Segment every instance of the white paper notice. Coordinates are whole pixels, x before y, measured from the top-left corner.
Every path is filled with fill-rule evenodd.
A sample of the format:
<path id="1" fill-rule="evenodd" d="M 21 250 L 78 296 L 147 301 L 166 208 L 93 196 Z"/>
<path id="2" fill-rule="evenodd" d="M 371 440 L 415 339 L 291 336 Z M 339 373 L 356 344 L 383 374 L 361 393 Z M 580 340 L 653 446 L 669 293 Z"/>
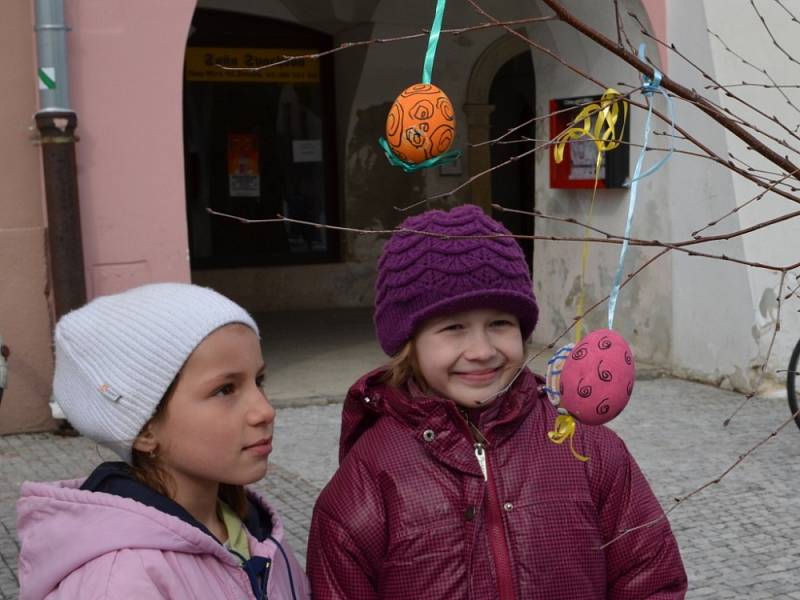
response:
<path id="1" fill-rule="evenodd" d="M 297 163 L 312 162 L 322 162 L 322 147 L 321 140 L 317 139 L 315 140 L 293 140 L 292 144 L 293 156 L 293 161 Z"/>

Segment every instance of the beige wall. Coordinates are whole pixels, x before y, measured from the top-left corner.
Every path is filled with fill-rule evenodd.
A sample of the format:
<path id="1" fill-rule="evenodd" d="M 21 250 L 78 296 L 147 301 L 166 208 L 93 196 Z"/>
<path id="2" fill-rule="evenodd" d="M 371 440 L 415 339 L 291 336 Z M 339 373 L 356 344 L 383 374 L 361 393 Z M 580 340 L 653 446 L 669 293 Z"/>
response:
<path id="1" fill-rule="evenodd" d="M 11 350 L 8 384 L 0 409 L 0 434 L 12 431 L 36 431 L 53 427 L 48 406 L 52 373 L 52 362 L 50 338 L 50 313 L 45 241 L 46 236 L 40 168 L 40 151 L 31 138 L 32 116 L 36 109 L 36 91 L 32 2 L 4 2 L 0 24 L 0 37 L 3 41 L 4 52 L 0 53 L 0 70 L 4 75 L 4 94 L 0 109 L 3 138 L 0 148 L 0 333 Z"/>

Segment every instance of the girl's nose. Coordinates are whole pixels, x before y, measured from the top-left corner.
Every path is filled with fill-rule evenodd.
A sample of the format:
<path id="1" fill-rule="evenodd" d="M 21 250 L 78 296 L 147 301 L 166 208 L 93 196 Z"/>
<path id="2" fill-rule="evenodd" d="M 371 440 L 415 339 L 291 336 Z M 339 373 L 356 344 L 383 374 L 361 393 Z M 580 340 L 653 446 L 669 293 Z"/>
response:
<path id="1" fill-rule="evenodd" d="M 266 424 L 270 424 L 275 420 L 276 412 L 268 398 L 266 393 L 262 388 L 257 386 L 251 393 L 250 402 L 251 404 L 248 415 L 250 423 L 254 425 Z"/>
<path id="2" fill-rule="evenodd" d="M 468 340 L 468 345 L 464 353 L 465 357 L 469 360 L 480 361 L 485 361 L 490 359 L 496 354 L 496 349 L 486 331 L 480 330 L 471 333 Z"/>

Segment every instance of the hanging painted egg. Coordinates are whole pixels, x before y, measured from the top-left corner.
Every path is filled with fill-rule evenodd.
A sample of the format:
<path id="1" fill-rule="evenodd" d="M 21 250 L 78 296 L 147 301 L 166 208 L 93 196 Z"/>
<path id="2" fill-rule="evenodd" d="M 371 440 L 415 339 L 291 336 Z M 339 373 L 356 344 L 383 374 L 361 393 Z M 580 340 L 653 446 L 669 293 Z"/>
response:
<path id="1" fill-rule="evenodd" d="M 388 114 L 386 124 L 386 139 L 392 151 L 402 160 L 409 163 L 419 163 L 437 156 L 449 150 L 454 141 L 456 121 L 451 101 L 443 91 L 435 85 L 419 83 L 407 88 L 397 97 Z"/>
<path id="2" fill-rule="evenodd" d="M 548 370 L 547 392 L 552 402 L 572 415 L 579 421 L 588 425 L 601 425 L 615 418 L 627 405 L 633 390 L 635 378 L 635 366 L 631 349 L 622 336 L 612 330 L 602 329 L 591 332 L 575 345 L 571 344 L 560 349 L 549 363 Z"/>

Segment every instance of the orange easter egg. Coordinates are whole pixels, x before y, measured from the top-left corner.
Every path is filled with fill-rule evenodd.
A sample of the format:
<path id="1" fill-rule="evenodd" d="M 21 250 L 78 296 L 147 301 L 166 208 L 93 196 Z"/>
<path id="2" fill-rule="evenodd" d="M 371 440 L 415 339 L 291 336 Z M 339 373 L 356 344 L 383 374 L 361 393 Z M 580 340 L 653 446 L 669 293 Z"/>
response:
<path id="1" fill-rule="evenodd" d="M 449 150 L 454 140 L 456 123 L 452 105 L 446 94 L 439 88 L 431 84 L 418 83 L 407 88 L 397 97 L 388 114 L 386 124 L 386 139 L 393 152 L 401 159 L 409 163 L 418 163 L 435 157 Z"/>

